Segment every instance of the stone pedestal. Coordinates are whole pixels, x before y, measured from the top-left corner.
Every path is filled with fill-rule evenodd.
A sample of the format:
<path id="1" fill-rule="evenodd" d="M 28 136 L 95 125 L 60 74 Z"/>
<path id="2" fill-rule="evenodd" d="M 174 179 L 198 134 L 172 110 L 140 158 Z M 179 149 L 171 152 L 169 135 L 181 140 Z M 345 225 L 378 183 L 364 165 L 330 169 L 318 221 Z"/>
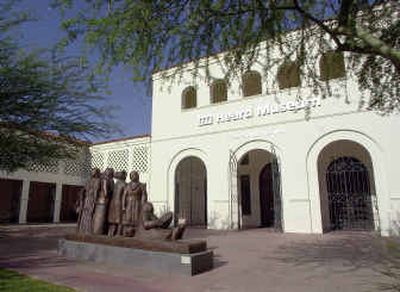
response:
<path id="1" fill-rule="evenodd" d="M 153 270 L 164 273 L 182 274 L 191 276 L 213 269 L 213 252 L 209 250 L 191 253 L 183 253 L 159 251 L 117 246 L 88 242 L 60 239 L 59 244 L 58 253 L 63 256 L 90 261 L 116 264 L 138 268 Z"/>

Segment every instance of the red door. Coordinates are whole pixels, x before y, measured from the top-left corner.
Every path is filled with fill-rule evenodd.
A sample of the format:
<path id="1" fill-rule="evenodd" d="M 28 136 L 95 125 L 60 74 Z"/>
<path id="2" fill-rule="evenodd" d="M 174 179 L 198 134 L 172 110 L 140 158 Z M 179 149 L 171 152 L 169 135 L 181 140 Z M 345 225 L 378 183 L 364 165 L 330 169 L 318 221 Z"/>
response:
<path id="1" fill-rule="evenodd" d="M 32 223 L 46 223 L 53 222 L 54 205 L 54 201 L 56 185 L 54 184 L 38 182 L 31 182 L 30 185 L 28 207 L 27 218 L 27 222 Z"/>
<path id="2" fill-rule="evenodd" d="M 19 213 L 20 200 L 22 188 L 22 181 L 18 180 L 0 179 L 0 223 L 18 223 Z"/>
<path id="3" fill-rule="evenodd" d="M 76 222 L 77 220 L 77 215 L 75 207 L 79 196 L 79 194 L 83 187 L 81 186 L 67 185 L 63 185 L 62 188 L 62 199 L 61 208 L 60 221 L 63 222 Z"/>

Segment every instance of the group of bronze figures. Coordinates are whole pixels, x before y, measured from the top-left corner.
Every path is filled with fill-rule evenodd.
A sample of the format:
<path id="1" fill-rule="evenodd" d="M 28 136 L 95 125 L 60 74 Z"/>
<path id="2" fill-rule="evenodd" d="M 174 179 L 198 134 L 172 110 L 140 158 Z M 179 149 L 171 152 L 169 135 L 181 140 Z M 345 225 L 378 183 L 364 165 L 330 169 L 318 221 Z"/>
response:
<path id="1" fill-rule="evenodd" d="M 111 168 L 107 168 L 103 173 L 97 168 L 92 171 L 91 176 L 81 193 L 77 202 L 78 222 L 78 233 L 84 234 L 107 235 L 111 237 L 115 236 L 138 237 L 142 237 L 154 239 L 175 240 L 181 239 L 185 228 L 185 224 L 184 220 L 180 220 L 179 224 L 174 229 L 168 229 L 173 219 L 173 212 L 168 212 L 159 218 L 154 214 L 153 205 L 148 200 L 146 185 L 140 182 L 138 172 L 134 171 L 130 172 L 130 182 L 126 184 L 126 179 L 127 173 L 124 171 L 116 172 Z"/>

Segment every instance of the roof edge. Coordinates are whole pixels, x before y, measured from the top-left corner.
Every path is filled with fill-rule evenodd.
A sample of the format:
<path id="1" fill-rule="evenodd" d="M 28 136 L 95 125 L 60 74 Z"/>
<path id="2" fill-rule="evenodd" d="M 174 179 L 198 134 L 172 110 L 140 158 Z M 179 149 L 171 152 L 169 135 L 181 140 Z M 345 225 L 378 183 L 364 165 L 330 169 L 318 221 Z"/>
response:
<path id="1" fill-rule="evenodd" d="M 130 136 L 126 137 L 113 139 L 104 141 L 96 142 L 92 143 L 91 146 L 101 145 L 106 144 L 112 143 L 125 141 L 130 140 L 143 138 L 150 137 L 152 136 L 149 134 L 144 134 L 142 135 Z"/>

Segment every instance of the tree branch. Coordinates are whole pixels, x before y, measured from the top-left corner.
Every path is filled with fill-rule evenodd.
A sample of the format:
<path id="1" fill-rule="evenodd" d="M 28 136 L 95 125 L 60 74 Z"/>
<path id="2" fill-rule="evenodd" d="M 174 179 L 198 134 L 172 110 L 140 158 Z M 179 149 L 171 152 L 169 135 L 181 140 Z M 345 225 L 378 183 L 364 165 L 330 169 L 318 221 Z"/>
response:
<path id="1" fill-rule="evenodd" d="M 334 41 L 338 47 L 339 49 L 342 45 L 342 43 L 339 38 L 337 34 L 334 30 L 333 30 L 327 25 L 326 25 L 325 21 L 317 18 L 305 10 L 301 7 L 298 0 L 293 0 L 294 5 L 295 9 L 305 17 L 313 22 L 331 36 Z"/>
<path id="2" fill-rule="evenodd" d="M 356 37 L 360 39 L 369 46 L 371 53 L 375 52 L 376 54 L 381 56 L 386 57 L 391 60 L 394 65 L 396 66 L 396 70 L 400 73 L 400 50 L 397 49 L 388 45 L 384 42 L 360 26 L 357 25 L 355 28 L 356 33 Z"/>

